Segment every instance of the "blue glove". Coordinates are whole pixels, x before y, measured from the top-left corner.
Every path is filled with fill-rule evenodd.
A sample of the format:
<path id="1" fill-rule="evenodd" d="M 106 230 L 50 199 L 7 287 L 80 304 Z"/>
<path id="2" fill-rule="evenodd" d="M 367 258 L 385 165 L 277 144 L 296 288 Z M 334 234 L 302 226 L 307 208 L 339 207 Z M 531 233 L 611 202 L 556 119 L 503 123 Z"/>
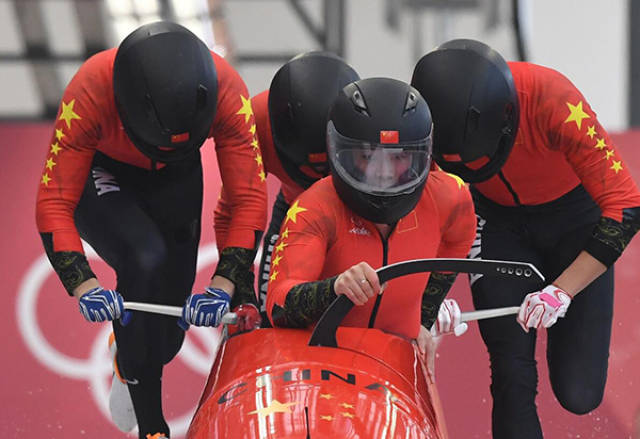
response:
<path id="1" fill-rule="evenodd" d="M 90 322 L 97 322 L 112 321 L 122 317 L 121 322 L 124 326 L 128 321 L 132 313 L 124 311 L 123 298 L 116 290 L 105 290 L 100 287 L 96 287 L 81 296 L 79 300 L 79 307 L 80 311 L 86 320 Z"/>
<path id="2" fill-rule="evenodd" d="M 211 326 L 215 327 L 219 325 L 223 315 L 229 311 L 231 298 L 227 293 L 220 289 L 207 287 L 204 293 L 191 295 L 187 298 L 182 311 L 182 317 L 178 323 L 182 328 L 186 330 L 189 324 L 197 326 Z"/>

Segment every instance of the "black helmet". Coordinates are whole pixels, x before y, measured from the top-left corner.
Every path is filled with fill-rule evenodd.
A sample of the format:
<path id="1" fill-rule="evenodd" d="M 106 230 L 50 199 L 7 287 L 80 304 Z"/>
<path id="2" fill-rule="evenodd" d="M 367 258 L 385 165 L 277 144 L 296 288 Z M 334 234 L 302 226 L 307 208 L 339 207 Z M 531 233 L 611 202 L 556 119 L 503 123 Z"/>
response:
<path id="1" fill-rule="evenodd" d="M 419 201 L 428 175 L 431 162 L 432 119 L 428 105 L 414 88 L 401 81 L 385 78 L 371 78 L 357 81 L 348 85 L 341 91 L 330 109 L 327 127 L 327 151 L 335 188 L 342 201 L 357 214 L 375 223 L 392 224 L 410 212 Z"/>
<path id="2" fill-rule="evenodd" d="M 295 182 L 304 188 L 309 187 L 313 182 L 329 173 L 326 155 L 326 126 L 329 107 L 340 90 L 346 85 L 359 79 L 358 74 L 338 56 L 329 52 L 307 52 L 294 57 L 277 71 L 270 85 L 268 106 L 274 145 L 284 169 Z"/>
<path id="3" fill-rule="evenodd" d="M 141 26 L 125 38 L 118 48 L 113 68 L 113 84 L 116 104 L 121 121 L 129 138 L 138 149 L 153 160 L 167 162 L 179 160 L 188 156 L 197 150 L 207 138 L 216 110 L 218 88 L 216 71 L 212 56 L 206 45 L 191 32 L 182 26 L 169 22 L 157 22 Z"/>
<path id="4" fill-rule="evenodd" d="M 519 107 L 516 89 L 510 69 L 499 53 L 482 43 L 474 40 L 458 39 L 443 44 L 421 58 L 415 67 L 411 84 L 422 94 L 432 110 L 436 132 L 434 139 L 434 159 L 442 169 L 457 175 L 470 183 L 483 181 L 495 175 L 505 163 L 514 143 L 519 121 Z M 474 164 L 464 165 L 479 160 Z"/>

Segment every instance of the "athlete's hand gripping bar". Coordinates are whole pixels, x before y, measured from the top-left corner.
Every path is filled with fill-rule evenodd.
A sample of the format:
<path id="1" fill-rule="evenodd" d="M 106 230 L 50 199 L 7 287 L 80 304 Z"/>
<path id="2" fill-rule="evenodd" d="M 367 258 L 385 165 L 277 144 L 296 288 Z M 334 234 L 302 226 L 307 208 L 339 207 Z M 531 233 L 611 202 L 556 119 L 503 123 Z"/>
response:
<path id="1" fill-rule="evenodd" d="M 165 315 L 177 317 L 181 317 L 182 313 L 182 307 L 138 302 L 132 302 L 124 301 L 124 308 L 128 310 L 133 310 Z M 221 324 L 236 324 L 237 320 L 236 314 L 229 312 L 222 317 Z"/>

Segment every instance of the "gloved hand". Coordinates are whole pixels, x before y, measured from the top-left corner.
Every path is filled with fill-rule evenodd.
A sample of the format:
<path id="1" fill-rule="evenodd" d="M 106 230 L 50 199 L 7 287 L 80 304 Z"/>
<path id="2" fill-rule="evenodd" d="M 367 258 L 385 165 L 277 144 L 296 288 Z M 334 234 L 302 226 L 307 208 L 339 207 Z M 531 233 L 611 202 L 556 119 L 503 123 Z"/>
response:
<path id="1" fill-rule="evenodd" d="M 457 302 L 453 299 L 445 299 L 440 306 L 437 319 L 431 327 L 431 333 L 434 338 L 442 335 L 455 334 L 456 336 L 460 336 L 467 331 L 468 327 L 467 323 L 461 323 L 461 312 Z"/>
<path id="2" fill-rule="evenodd" d="M 237 316 L 237 322 L 233 325 L 228 325 L 229 336 L 238 333 L 247 332 L 259 328 L 262 320 L 258 308 L 252 304 L 246 303 L 236 307 L 233 311 Z"/>
<path id="3" fill-rule="evenodd" d="M 182 316 L 178 323 L 185 331 L 189 325 L 215 327 L 219 325 L 223 315 L 229 311 L 231 297 L 225 291 L 216 288 L 206 287 L 204 293 L 191 295 L 187 298 L 182 311 Z"/>
<path id="4" fill-rule="evenodd" d="M 126 325 L 130 319 L 132 313 L 124 310 L 123 299 L 121 295 L 116 290 L 106 290 L 101 287 L 96 287 L 83 294 L 79 300 L 79 307 L 80 311 L 86 320 L 90 322 L 97 322 L 112 321 L 121 318 L 121 324 Z"/>
<path id="5" fill-rule="evenodd" d="M 549 285 L 540 291 L 534 292 L 527 295 L 521 305 L 518 315 L 517 321 L 527 333 L 531 327 L 538 329 L 541 325 L 546 328 L 552 326 L 560 317 L 564 317 L 572 299 L 570 295 L 561 289 L 553 285 Z"/>

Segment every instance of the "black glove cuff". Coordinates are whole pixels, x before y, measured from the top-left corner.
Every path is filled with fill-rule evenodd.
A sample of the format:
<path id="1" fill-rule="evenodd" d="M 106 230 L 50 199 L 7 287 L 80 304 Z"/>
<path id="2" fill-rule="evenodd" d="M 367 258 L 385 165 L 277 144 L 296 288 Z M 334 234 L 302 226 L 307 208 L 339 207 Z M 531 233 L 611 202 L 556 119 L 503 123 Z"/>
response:
<path id="1" fill-rule="evenodd" d="M 421 324 L 429 330 L 437 318 L 439 308 L 451 287 L 455 281 L 458 273 L 450 273 L 432 272 L 430 276 L 429 280 L 423 293 L 421 305 Z"/>
<path id="2" fill-rule="evenodd" d="M 337 276 L 318 281 L 302 283 L 291 288 L 286 297 L 284 308 L 277 306 L 272 310 L 272 318 L 275 326 L 305 328 L 318 320 L 322 314 L 337 297 L 334 290 L 334 286 Z"/>
<path id="3" fill-rule="evenodd" d="M 92 271 L 86 258 L 82 253 L 73 251 L 69 252 L 64 251 L 54 252 L 53 250 L 52 233 L 41 233 L 41 238 L 48 257 L 54 269 L 61 281 L 68 294 L 72 296 L 76 287 L 85 281 L 92 278 L 97 278 Z"/>
<path id="4" fill-rule="evenodd" d="M 253 264 L 256 254 L 255 250 L 237 247 L 227 247 L 221 253 L 219 263 L 213 276 L 221 276 L 227 279 L 233 283 L 236 288 L 231 301 L 231 310 L 240 304 L 249 303 L 257 306 L 257 302 L 254 285 L 254 279 Z"/>
<path id="5" fill-rule="evenodd" d="M 620 256 L 630 241 L 640 228 L 640 208 L 629 208 L 623 210 L 623 216 L 622 223 L 606 217 L 601 217 L 598 223 L 594 228 L 592 236 L 585 248 L 588 253 L 608 267 L 614 264 Z"/>

